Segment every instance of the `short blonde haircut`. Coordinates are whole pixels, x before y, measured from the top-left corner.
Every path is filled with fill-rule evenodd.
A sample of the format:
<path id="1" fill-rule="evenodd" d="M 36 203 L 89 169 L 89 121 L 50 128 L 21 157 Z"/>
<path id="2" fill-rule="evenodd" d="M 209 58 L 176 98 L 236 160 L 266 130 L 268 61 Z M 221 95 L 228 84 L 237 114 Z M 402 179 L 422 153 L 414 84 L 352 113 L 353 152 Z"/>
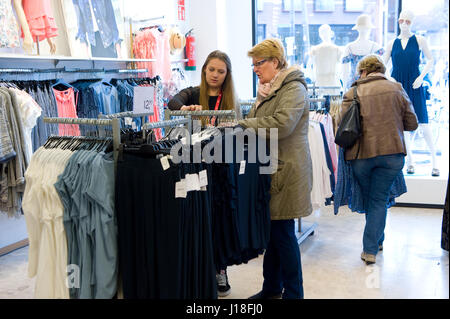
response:
<path id="1" fill-rule="evenodd" d="M 377 72 L 385 74 L 386 68 L 382 59 L 379 55 L 371 54 L 365 57 L 359 62 L 357 66 L 357 70 L 358 74 L 366 70 L 367 74 Z"/>
<path id="2" fill-rule="evenodd" d="M 248 56 L 252 58 L 263 58 L 267 59 L 274 58 L 278 60 L 278 69 L 286 68 L 288 64 L 285 55 L 285 51 L 282 42 L 278 39 L 273 38 L 264 40 L 258 44 L 255 45 L 252 49 L 248 51 Z"/>

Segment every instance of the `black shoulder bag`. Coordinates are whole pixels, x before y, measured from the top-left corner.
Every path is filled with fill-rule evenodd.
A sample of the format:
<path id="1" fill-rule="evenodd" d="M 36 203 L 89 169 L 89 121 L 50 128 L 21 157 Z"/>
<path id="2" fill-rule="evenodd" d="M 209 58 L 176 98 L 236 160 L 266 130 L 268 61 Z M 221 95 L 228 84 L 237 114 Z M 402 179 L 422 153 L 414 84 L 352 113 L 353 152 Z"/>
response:
<path id="1" fill-rule="evenodd" d="M 348 110 L 343 117 L 341 122 L 337 130 L 335 138 L 335 143 L 345 149 L 347 149 L 353 146 L 362 134 L 361 126 L 360 109 L 360 104 L 357 95 L 357 88 L 355 85 L 354 91 L 354 95 L 353 100 Z"/>

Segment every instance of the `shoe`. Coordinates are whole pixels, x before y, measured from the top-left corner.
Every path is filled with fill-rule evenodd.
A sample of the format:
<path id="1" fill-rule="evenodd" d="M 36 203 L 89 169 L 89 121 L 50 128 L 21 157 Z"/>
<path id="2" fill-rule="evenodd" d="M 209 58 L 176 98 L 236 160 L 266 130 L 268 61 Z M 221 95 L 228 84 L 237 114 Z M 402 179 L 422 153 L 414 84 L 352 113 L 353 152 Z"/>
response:
<path id="1" fill-rule="evenodd" d="M 280 299 L 282 298 L 282 294 L 281 293 L 272 295 L 269 295 L 265 293 L 262 291 L 260 291 L 260 292 L 248 298 L 249 299 Z"/>
<path id="2" fill-rule="evenodd" d="M 376 262 L 376 256 L 371 254 L 368 254 L 364 252 L 362 252 L 361 255 L 361 259 L 366 262 L 366 265 L 373 264 L 377 263 Z"/>
<path id="3" fill-rule="evenodd" d="M 225 297 L 229 295 L 231 291 L 231 287 L 229 284 L 226 270 L 221 270 L 219 274 L 218 272 L 216 275 L 217 286 L 218 296 L 221 297 Z"/>
<path id="4" fill-rule="evenodd" d="M 432 171 L 432 176 L 440 176 L 440 172 L 439 169 L 435 168 L 433 168 Z"/>
<path id="5" fill-rule="evenodd" d="M 415 172 L 414 166 L 413 165 L 409 165 L 407 168 L 407 173 L 410 174 L 414 174 Z"/>

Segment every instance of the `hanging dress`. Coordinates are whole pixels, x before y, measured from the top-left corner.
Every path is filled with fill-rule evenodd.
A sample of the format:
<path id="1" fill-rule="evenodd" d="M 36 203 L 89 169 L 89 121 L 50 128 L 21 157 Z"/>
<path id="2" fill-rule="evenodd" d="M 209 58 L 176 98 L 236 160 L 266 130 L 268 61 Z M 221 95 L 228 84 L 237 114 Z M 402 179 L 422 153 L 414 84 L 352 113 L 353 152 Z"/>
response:
<path id="1" fill-rule="evenodd" d="M 350 63 L 351 69 L 351 71 L 347 80 L 347 89 L 350 89 L 352 85 L 355 81 L 359 79 L 359 75 L 357 71 L 357 66 L 360 60 L 369 54 L 376 54 L 381 56 L 385 53 L 383 48 L 377 49 L 379 50 L 374 51 L 375 44 L 373 44 L 371 49 L 370 52 L 366 55 L 361 55 L 353 54 L 351 50 L 351 47 L 349 47 L 349 54 L 342 59 L 342 63 Z"/>
<path id="2" fill-rule="evenodd" d="M 39 41 L 49 38 L 56 37 L 58 28 L 55 21 L 52 9 L 50 0 L 22 0 L 22 4 L 29 28 L 33 38 L 33 42 L 37 42 L 37 37 L 39 37 Z M 24 35 L 22 29 L 22 38 Z"/>
<path id="3" fill-rule="evenodd" d="M 409 38 L 406 48 L 403 49 L 400 39 L 397 38 L 394 42 L 391 55 L 392 59 L 393 67 L 391 75 L 396 81 L 402 84 L 403 88 L 407 93 L 413 105 L 419 123 L 428 123 L 428 117 L 426 105 L 425 90 L 423 86 L 421 86 L 417 89 L 413 89 L 413 83 L 420 74 L 419 68 L 420 60 L 420 53 L 421 53 L 415 34 Z"/>

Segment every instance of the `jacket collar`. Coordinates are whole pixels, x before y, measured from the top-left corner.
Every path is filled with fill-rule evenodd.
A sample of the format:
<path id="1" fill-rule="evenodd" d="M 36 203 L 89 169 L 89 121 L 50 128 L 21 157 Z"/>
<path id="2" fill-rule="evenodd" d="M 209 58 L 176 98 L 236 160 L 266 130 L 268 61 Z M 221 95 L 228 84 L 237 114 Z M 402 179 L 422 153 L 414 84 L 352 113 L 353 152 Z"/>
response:
<path id="1" fill-rule="evenodd" d="M 359 79 L 352 84 L 352 87 L 358 85 L 374 81 L 379 80 L 387 80 L 387 78 L 385 74 L 379 73 L 375 73 L 377 74 L 369 74 L 366 78 L 362 79 Z"/>
<path id="2" fill-rule="evenodd" d="M 269 92 L 267 96 L 263 97 L 258 94 L 257 100 L 261 101 L 261 102 L 270 98 L 286 83 L 287 83 L 293 80 L 297 80 L 300 81 L 306 88 L 306 83 L 304 79 L 303 73 L 300 68 L 299 66 L 295 65 L 281 70 L 280 71 Z M 288 75 L 290 75 L 295 72 L 300 72 L 299 76 L 297 76 L 293 75 L 292 77 Z"/>

